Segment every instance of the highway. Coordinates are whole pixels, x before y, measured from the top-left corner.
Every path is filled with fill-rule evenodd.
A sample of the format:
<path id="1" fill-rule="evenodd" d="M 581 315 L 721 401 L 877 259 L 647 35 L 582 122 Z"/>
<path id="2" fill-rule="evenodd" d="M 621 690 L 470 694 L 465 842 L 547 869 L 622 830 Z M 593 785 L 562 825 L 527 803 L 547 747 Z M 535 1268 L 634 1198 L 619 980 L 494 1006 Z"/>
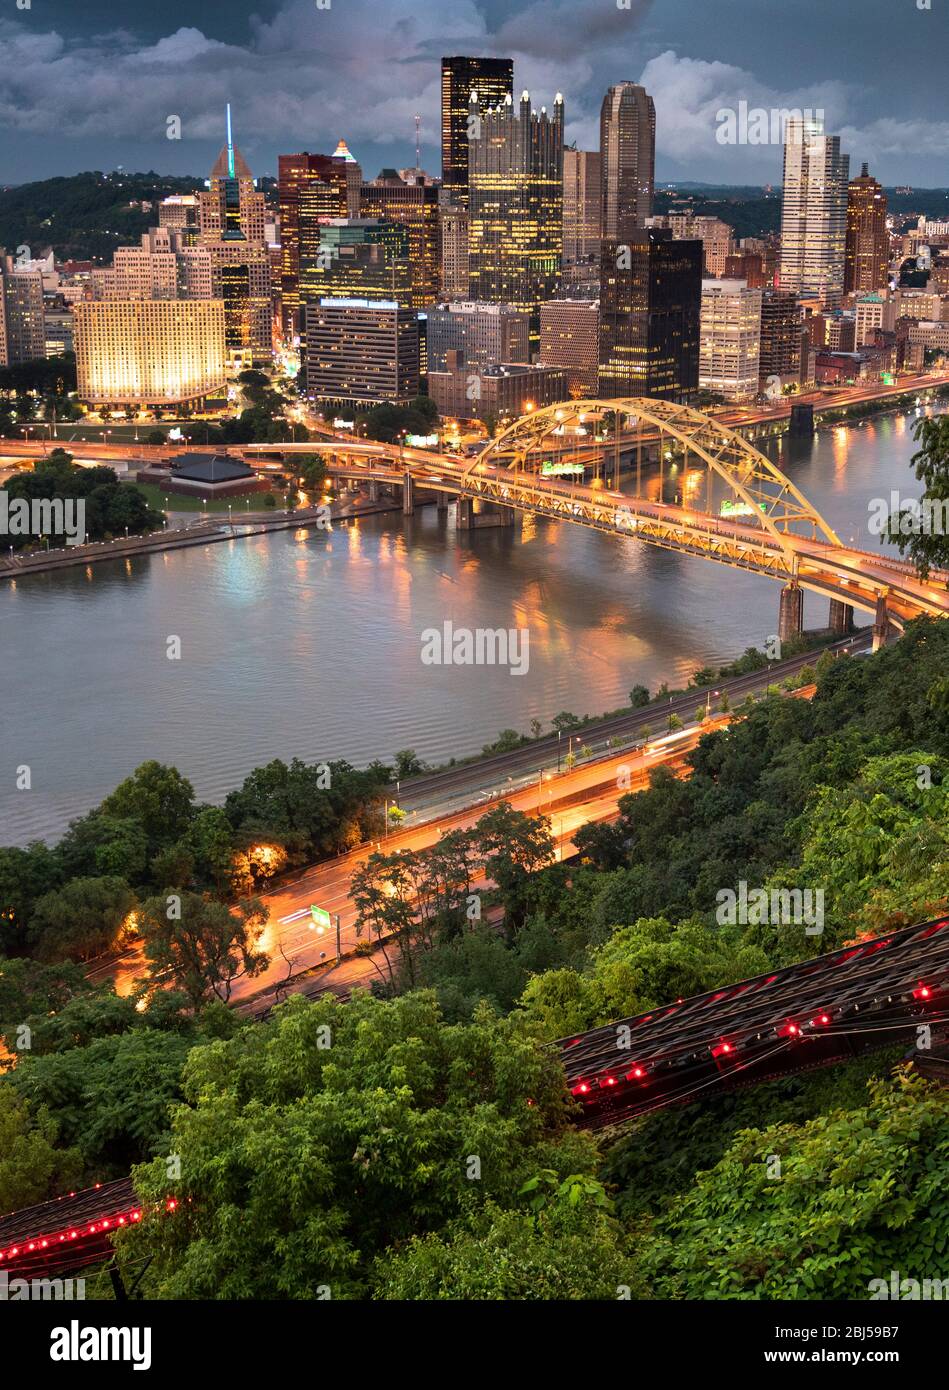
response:
<path id="1" fill-rule="evenodd" d="M 573 836 L 584 823 L 614 818 L 621 795 L 646 787 L 651 768 L 662 764 L 684 772 L 684 757 L 704 733 L 729 722 L 729 716 L 719 715 L 676 736 L 675 743 L 658 753 L 627 751 L 591 761 L 557 775 L 556 771 L 502 797 L 484 798 L 461 810 L 402 828 L 384 839 L 306 869 L 281 882 L 272 892 L 260 895 L 270 915 L 259 946 L 272 958 L 266 972 L 252 979 L 237 979 L 230 998 L 236 1004 L 279 985 L 291 972 L 295 976 L 335 957 L 335 933 L 331 928 L 321 931 L 312 925 L 308 907 L 313 903 L 340 917 L 342 955 L 357 947 L 356 910 L 350 896 L 350 882 L 355 871 L 373 851 L 422 850 L 432 846 L 448 830 L 471 827 L 488 808 L 503 799 L 518 811 L 549 816 L 558 859 L 574 854 Z M 133 946 L 122 954 L 91 965 L 87 977 L 96 982 L 112 981 L 120 994 L 132 993 L 136 981 L 147 973 L 147 961 L 140 946 Z M 342 979 L 349 983 L 377 972 L 371 961 L 343 962 Z M 321 984 L 334 989 L 342 982 L 333 970 Z"/>

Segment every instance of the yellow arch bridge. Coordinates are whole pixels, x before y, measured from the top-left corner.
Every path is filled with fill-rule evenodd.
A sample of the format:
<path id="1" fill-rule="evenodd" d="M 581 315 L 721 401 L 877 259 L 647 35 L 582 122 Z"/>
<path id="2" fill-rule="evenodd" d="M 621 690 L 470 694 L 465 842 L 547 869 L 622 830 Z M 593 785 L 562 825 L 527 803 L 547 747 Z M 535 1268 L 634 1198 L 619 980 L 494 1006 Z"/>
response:
<path id="1" fill-rule="evenodd" d="M 801 630 L 805 588 L 831 599 L 830 626 L 841 633 L 849 629 L 854 608 L 874 614 L 874 646 L 885 641 L 889 629 L 920 615 L 949 616 L 949 574 L 939 571 L 922 580 L 910 563 L 847 546 L 778 466 L 737 433 L 700 411 L 676 403 L 642 398 L 570 401 L 531 412 L 515 422 L 471 459 L 404 446 L 335 437 L 300 444 L 248 445 L 243 451 L 249 459 L 266 453 L 322 452 L 333 475 L 402 486 L 405 510 L 412 510 L 418 488 L 437 493 L 443 506 L 452 495 L 459 499 L 459 524 L 472 526 L 478 513 L 510 518 L 518 511 L 561 520 L 765 575 L 782 583 L 779 632 L 784 639 Z M 595 474 L 590 484 L 571 480 L 591 468 Z"/>

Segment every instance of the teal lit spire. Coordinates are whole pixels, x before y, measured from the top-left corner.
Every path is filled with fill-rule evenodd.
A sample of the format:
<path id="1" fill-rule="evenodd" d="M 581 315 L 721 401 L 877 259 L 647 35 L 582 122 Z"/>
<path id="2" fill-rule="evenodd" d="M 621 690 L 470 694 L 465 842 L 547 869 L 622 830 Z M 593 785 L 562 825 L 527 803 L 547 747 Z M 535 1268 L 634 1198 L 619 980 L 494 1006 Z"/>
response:
<path id="1" fill-rule="evenodd" d="M 234 149 L 232 137 L 231 116 L 231 110 L 230 103 L 227 103 L 226 110 L 227 134 L 227 145 L 228 175 L 231 179 L 235 177 L 235 166 Z"/>

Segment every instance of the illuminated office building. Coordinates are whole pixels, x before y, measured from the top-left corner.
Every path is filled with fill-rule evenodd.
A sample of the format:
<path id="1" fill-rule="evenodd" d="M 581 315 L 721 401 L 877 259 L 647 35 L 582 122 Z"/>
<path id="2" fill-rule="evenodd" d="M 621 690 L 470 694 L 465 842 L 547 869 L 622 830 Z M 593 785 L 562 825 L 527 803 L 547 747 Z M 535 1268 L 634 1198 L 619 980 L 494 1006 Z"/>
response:
<path id="1" fill-rule="evenodd" d="M 595 300 L 560 299 L 546 302 L 540 306 L 540 362 L 545 365 L 562 367 L 566 370 L 568 391 L 571 397 L 595 396 L 598 384 L 599 338 L 599 302 Z"/>
<path id="2" fill-rule="evenodd" d="M 624 242 L 604 241 L 601 263 L 599 394 L 604 397 L 643 396 L 687 402 L 698 386 L 702 258 L 702 243 L 697 240 L 676 240 L 669 229 L 652 228 L 636 231 Z"/>
<path id="3" fill-rule="evenodd" d="M 300 302 L 298 283 L 302 242 L 305 238 L 312 247 L 314 237 L 318 243 L 320 221 L 325 217 L 345 218 L 358 215 L 358 188 L 354 207 L 350 206 L 350 169 L 357 166 L 351 157 L 304 153 L 278 155 L 278 190 L 280 217 L 281 266 L 281 298 L 284 333 L 291 333 Z M 305 204 L 301 213 L 301 198 Z"/>
<path id="4" fill-rule="evenodd" d="M 77 304 L 74 311 L 78 393 L 82 401 L 101 406 L 172 405 L 199 400 L 223 389 L 225 382 L 225 308 L 220 300 L 87 301 Z"/>
<path id="5" fill-rule="evenodd" d="M 42 275 L 40 270 L 17 269 L 14 260 L 0 248 L 0 366 L 7 366 L 44 357 L 46 353 L 46 340 Z"/>
<path id="6" fill-rule="evenodd" d="M 407 309 L 413 306 L 412 270 L 408 256 L 409 234 L 402 224 L 367 219 L 335 219 L 320 226 L 320 238 L 315 246 L 302 248 L 299 280 L 301 304 L 316 303 L 330 297 L 372 300 L 394 300 Z"/>
<path id="7" fill-rule="evenodd" d="M 304 311 L 305 333 L 304 372 L 308 397 L 359 406 L 410 400 L 419 393 L 419 332 L 416 314 L 392 301 L 371 302 L 366 300 L 327 299 L 318 304 L 307 304 Z"/>
<path id="8" fill-rule="evenodd" d="M 849 158 L 841 154 L 839 137 L 824 134 L 820 123 L 794 117 L 787 122 L 784 155 L 784 178 L 779 279 L 777 288 L 797 294 L 799 298 L 833 306 L 839 302 L 844 290 Z"/>
<path id="9" fill-rule="evenodd" d="M 563 260 L 565 269 L 595 259 L 598 266 L 602 229 L 602 202 L 601 155 L 597 152 L 565 149 L 563 173 Z"/>
<path id="10" fill-rule="evenodd" d="M 653 211 L 656 119 L 654 102 L 642 86 L 630 82 L 622 82 L 610 88 L 604 98 L 601 109 L 600 136 L 602 195 L 602 236 L 621 243 L 628 241 L 633 231 L 644 226 Z"/>
<path id="11" fill-rule="evenodd" d="M 530 314 L 513 306 L 468 302 L 457 302 L 429 310 L 427 315 L 428 329 L 428 362 L 430 371 L 444 371 L 449 351 L 462 350 L 467 365 L 474 369 L 505 363 L 526 363 L 530 361 L 529 344 Z"/>
<path id="12" fill-rule="evenodd" d="M 872 293 L 888 285 L 889 241 L 886 224 L 887 206 L 886 194 L 877 180 L 868 175 L 868 164 L 863 164 L 860 176 L 850 181 L 848 191 L 844 289 L 846 293 Z"/>
<path id="13" fill-rule="evenodd" d="M 468 234 L 469 218 L 467 208 L 442 204 L 440 210 L 441 234 L 441 271 L 440 296 L 446 300 L 467 299 L 469 292 Z"/>
<path id="14" fill-rule="evenodd" d="M 435 303 L 438 297 L 441 262 L 439 191 L 436 185 L 404 182 L 394 170 L 384 170 L 373 183 L 363 183 L 361 189 L 361 217 L 402 224 L 408 234 L 413 290 L 413 304 L 416 309 L 422 309 Z"/>
<path id="15" fill-rule="evenodd" d="M 503 104 L 505 98 L 513 96 L 513 60 L 507 59 L 454 56 L 442 58 L 442 181 L 447 203 L 463 207 L 468 205 L 469 141 L 472 133 L 468 118 L 473 114 L 483 116 L 489 108 Z"/>
<path id="16" fill-rule="evenodd" d="M 761 331 L 762 292 L 760 288 L 749 288 L 743 280 L 710 279 L 702 282 L 700 330 L 699 387 L 737 402 L 752 399 L 758 392 Z"/>
<path id="17" fill-rule="evenodd" d="M 532 113 L 530 95 L 525 90 L 516 108 L 509 97 L 503 106 L 490 111 L 481 119 L 481 137 L 469 143 L 469 293 L 472 300 L 508 304 L 528 310 L 536 317 L 541 303 L 555 296 L 561 284 L 563 237 L 563 155 L 564 103 L 558 92 L 552 112 Z"/>

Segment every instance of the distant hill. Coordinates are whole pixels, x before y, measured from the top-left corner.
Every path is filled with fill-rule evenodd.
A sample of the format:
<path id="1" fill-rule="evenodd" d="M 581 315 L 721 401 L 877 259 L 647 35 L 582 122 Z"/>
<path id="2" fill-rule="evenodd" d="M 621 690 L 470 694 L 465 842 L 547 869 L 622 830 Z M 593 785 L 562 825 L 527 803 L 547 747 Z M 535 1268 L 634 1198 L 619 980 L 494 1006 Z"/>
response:
<path id="1" fill-rule="evenodd" d="M 719 217 L 735 229 L 736 239 L 780 231 L 782 197 L 780 183 L 775 184 L 770 194 L 765 194 L 763 187 L 727 186 L 686 182 L 658 183 L 655 196 L 655 213 L 664 214 L 681 207 L 686 200 L 696 214 Z M 909 193 L 887 188 L 888 212 L 900 218 L 924 214 L 931 219 L 949 220 L 949 190 L 943 188 L 931 189 L 914 189 Z"/>
<path id="2" fill-rule="evenodd" d="M 116 246 L 135 244 L 148 227 L 157 223 L 157 213 L 141 211 L 140 202 L 156 202 L 171 194 L 192 192 L 204 185 L 199 177 L 179 177 L 147 173 L 103 173 L 97 171 L 39 181 L 0 190 L 0 245 L 12 252 L 19 245 L 28 245 L 35 255 L 51 244 L 59 258 L 109 260 Z"/>

